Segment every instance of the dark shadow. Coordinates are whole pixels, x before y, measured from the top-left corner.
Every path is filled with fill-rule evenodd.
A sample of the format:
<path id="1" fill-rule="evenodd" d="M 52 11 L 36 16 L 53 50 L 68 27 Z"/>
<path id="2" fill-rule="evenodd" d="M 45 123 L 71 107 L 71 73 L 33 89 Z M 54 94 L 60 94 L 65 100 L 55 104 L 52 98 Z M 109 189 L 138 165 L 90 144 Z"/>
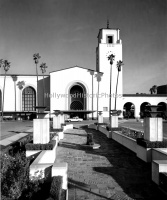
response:
<path id="1" fill-rule="evenodd" d="M 22 132 L 18 131 L 7 131 L 10 132 L 18 134 Z"/>
<path id="2" fill-rule="evenodd" d="M 102 164 L 98 167 L 93 168 L 94 171 L 102 174 L 106 174 L 111 177 L 117 183 L 119 188 L 122 188 L 122 191 L 130 197 L 134 199 L 146 199 L 148 200 L 165 199 L 163 194 L 159 190 L 157 185 L 152 182 L 151 173 L 151 163 L 146 163 L 138 158 L 135 153 L 131 151 L 115 141 L 107 138 L 104 134 L 96 130 L 92 129 L 88 129 L 87 126 L 83 126 L 83 130 L 87 133 L 93 133 L 93 138 L 95 143 L 100 144 L 101 148 L 93 150 L 92 148 L 85 148 L 86 144 L 80 144 L 86 142 L 86 139 L 84 142 L 83 139 L 82 134 L 73 134 L 69 133 L 66 135 L 67 139 L 70 134 L 72 135 L 71 139 L 72 143 L 68 142 L 60 142 L 60 146 L 62 147 L 80 150 L 84 150 L 88 154 L 92 155 L 101 156 L 106 158 L 110 166 L 105 167 L 106 163 L 105 158 Z M 86 190 L 87 184 L 68 179 L 70 184 L 74 184 L 76 188 L 78 188 L 82 190 L 89 191 L 87 188 Z M 78 144 L 74 143 L 76 137 Z M 115 194 L 116 196 L 117 190 Z M 104 196 L 100 196 L 104 198 Z M 118 193 L 119 195 L 119 190 Z"/>
<path id="3" fill-rule="evenodd" d="M 64 142 L 60 142 L 59 145 L 61 147 L 67 148 L 80 150 L 85 151 L 93 148 L 91 148 L 91 147 L 85 144 L 80 144 L 70 143 Z"/>
<path id="4" fill-rule="evenodd" d="M 97 193 L 91 191 L 91 187 L 89 185 L 82 182 L 81 182 L 74 180 L 73 180 L 69 178 L 68 180 L 68 184 L 72 186 L 74 188 L 78 188 L 79 189 L 87 192 L 97 196 L 98 197 L 100 197 L 104 199 L 108 199 L 113 200 L 110 198 L 108 198 L 101 195 Z"/>
<path id="5" fill-rule="evenodd" d="M 46 168 L 45 167 L 44 173 L 44 177 L 45 175 L 46 182 L 51 182 L 52 173 L 51 175 L 52 167 L 52 165 L 50 166 Z"/>
<path id="6" fill-rule="evenodd" d="M 89 132 L 93 133 L 94 142 L 97 143 L 101 145 L 100 149 L 88 151 L 85 152 L 88 154 L 93 154 L 103 156 L 105 156 L 110 163 L 112 167 L 94 167 L 93 169 L 97 172 L 106 174 L 110 176 L 116 181 L 126 194 L 131 197 L 136 199 L 137 196 L 145 199 L 164 199 L 164 195 L 160 192 L 157 185 L 156 185 L 152 182 L 151 171 L 151 163 L 146 163 L 138 158 L 135 153 L 131 151 L 115 141 L 111 139 L 109 139 L 102 133 L 98 131 L 91 129 L 87 129 L 84 131 Z"/>
<path id="7" fill-rule="evenodd" d="M 88 135 L 86 134 L 78 134 L 72 133 L 64 132 L 64 134 L 74 135 L 78 136 L 85 137 Z"/>

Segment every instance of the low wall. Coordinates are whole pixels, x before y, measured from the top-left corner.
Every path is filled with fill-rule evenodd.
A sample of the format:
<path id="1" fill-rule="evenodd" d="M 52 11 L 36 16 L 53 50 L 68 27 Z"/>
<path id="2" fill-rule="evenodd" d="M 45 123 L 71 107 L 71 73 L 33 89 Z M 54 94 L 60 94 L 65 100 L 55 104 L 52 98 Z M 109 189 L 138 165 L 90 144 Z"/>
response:
<path id="1" fill-rule="evenodd" d="M 97 130 L 97 126 L 94 124 L 90 124 L 89 123 L 88 128 Z"/>
<path id="2" fill-rule="evenodd" d="M 113 131 L 111 132 L 107 131 L 105 127 L 99 125 L 98 128 L 99 131 L 103 133 L 109 138 L 111 138 L 121 144 L 135 153 L 137 157 L 146 162 L 152 162 L 152 160 L 167 160 L 167 147 L 165 153 L 164 150 L 166 148 L 153 149 L 149 148 L 145 148 L 137 144 L 136 140 L 127 136 L 123 134 L 119 131 Z"/>
<path id="3" fill-rule="evenodd" d="M 145 148 L 139 145 L 137 145 L 137 150 L 136 154 L 137 152 L 137 157 L 146 162 L 151 162 L 152 160 L 152 152 L 151 154 L 152 150 L 151 148 Z"/>
<path id="4" fill-rule="evenodd" d="M 137 145 L 136 140 L 135 140 L 124 135 L 118 131 L 113 131 L 112 134 L 112 139 L 116 141 L 132 151 L 136 153 L 137 149 Z"/>
<path id="5" fill-rule="evenodd" d="M 45 177 L 47 173 L 48 176 L 48 172 L 50 174 L 49 177 L 46 178 L 49 179 L 51 178 L 51 168 L 54 162 L 55 162 L 56 156 L 56 152 L 58 141 L 58 136 L 56 136 L 51 140 L 56 140 L 56 144 L 52 150 L 42 150 L 41 152 L 33 162 L 30 166 L 30 175 L 32 176 L 36 176 L 39 174 L 34 174 L 38 171 L 42 171 L 41 170 L 44 172 L 43 177 Z M 30 155 L 31 154 L 32 156 L 32 151 L 26 151 L 26 155 Z"/>
<path id="6" fill-rule="evenodd" d="M 112 138 L 112 133 L 111 132 L 106 130 L 106 127 L 101 126 L 97 126 L 97 130 L 98 130 L 106 135 L 108 138 Z"/>
<path id="7" fill-rule="evenodd" d="M 167 148 L 153 148 L 152 151 L 152 160 L 167 160 Z"/>

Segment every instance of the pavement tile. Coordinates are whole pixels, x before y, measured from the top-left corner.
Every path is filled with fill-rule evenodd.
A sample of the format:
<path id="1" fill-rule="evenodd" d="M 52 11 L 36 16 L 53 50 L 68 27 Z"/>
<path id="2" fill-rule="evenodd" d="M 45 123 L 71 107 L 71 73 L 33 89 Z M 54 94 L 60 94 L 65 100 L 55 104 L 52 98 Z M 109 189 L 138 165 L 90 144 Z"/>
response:
<path id="1" fill-rule="evenodd" d="M 101 148 L 97 150 L 83 150 L 74 144 L 85 144 L 85 137 L 81 136 L 80 131 L 76 129 L 77 133 L 75 136 L 75 129 L 70 136 L 70 130 L 65 136 L 63 143 L 69 145 L 63 146 L 59 145 L 57 151 L 57 159 L 68 162 L 69 169 L 68 170 L 68 177 L 72 179 L 69 180 L 74 183 L 74 188 L 69 188 L 69 192 L 75 194 L 75 200 L 89 199 L 93 200 L 114 199 L 118 200 L 119 199 L 131 200 L 134 199 L 145 199 L 149 200 L 156 199 L 162 199 L 162 198 L 157 188 L 153 186 L 150 176 L 151 172 L 151 167 L 142 161 L 138 159 L 134 153 L 127 149 L 122 146 L 116 142 L 110 139 L 110 140 L 103 134 L 98 131 L 94 130 L 88 130 L 93 133 L 95 142 L 101 145 Z"/>

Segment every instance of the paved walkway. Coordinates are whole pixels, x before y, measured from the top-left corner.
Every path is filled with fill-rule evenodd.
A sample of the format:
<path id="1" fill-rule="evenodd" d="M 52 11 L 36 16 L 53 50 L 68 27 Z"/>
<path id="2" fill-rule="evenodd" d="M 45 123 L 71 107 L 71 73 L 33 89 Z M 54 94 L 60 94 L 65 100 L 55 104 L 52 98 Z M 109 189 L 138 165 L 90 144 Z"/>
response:
<path id="1" fill-rule="evenodd" d="M 153 200 L 164 199 L 164 196 L 160 192 L 158 188 L 151 180 L 151 165 L 145 163 L 135 156 L 135 154 L 118 143 L 111 139 L 109 139 L 103 134 L 98 131 L 90 129 L 81 130 L 77 129 L 72 129 L 74 130 L 69 130 L 65 133 L 65 137 L 59 145 L 57 151 L 57 157 L 60 162 L 68 162 L 69 200 L 90 200 L 123 199 L 129 200 L 136 199 L 141 199 Z M 90 132 L 93 133 L 95 142 L 101 145 L 100 149 L 96 150 L 84 149 L 86 148 L 80 144 L 86 144 L 86 132 Z"/>

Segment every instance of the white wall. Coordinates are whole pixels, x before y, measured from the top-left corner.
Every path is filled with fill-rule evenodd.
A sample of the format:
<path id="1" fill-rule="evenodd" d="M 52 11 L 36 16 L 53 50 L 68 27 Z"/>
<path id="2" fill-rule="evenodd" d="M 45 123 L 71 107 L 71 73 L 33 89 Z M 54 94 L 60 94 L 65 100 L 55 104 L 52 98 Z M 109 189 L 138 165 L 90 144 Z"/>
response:
<path id="1" fill-rule="evenodd" d="M 166 98 L 164 94 L 164 96 L 152 95 L 153 96 L 149 95 L 141 96 L 136 95 L 136 96 L 129 95 L 129 97 L 127 96 L 125 97 L 124 95 L 122 105 L 124 106 L 125 103 L 130 102 L 134 104 L 135 108 L 135 117 L 140 117 L 139 112 L 140 114 L 140 107 L 142 103 L 147 102 L 151 104 L 152 105 L 156 105 L 161 102 L 163 102 L 167 104 L 167 95 Z M 122 108 L 123 110 L 123 107 Z"/>
<path id="2" fill-rule="evenodd" d="M 69 110 L 69 89 L 74 85 L 77 83 L 81 83 L 85 87 L 87 95 L 86 102 L 86 109 L 88 110 L 92 110 L 92 77 L 89 72 L 85 69 L 78 67 L 75 67 L 50 73 L 50 84 L 51 86 L 50 91 L 51 95 L 50 97 L 51 113 L 55 110 Z M 97 82 L 95 77 L 93 80 L 94 86 L 93 91 L 94 89 L 94 96 L 97 92 Z M 95 95 L 93 106 L 93 110 L 97 110 L 97 99 Z M 96 116 L 96 113 L 93 115 Z"/>
<path id="3" fill-rule="evenodd" d="M 36 92 L 37 84 L 37 80 L 36 76 L 29 76 L 17 75 L 18 78 L 16 82 L 16 111 L 22 111 L 22 93 L 23 89 L 27 87 L 30 86 L 34 88 Z M 4 105 L 4 111 L 15 111 L 15 92 L 13 79 L 12 79 L 11 75 L 7 75 L 6 77 L 5 88 Z M 3 95 L 4 77 L 5 76 L 1 76 L 0 79 L 0 88 L 2 92 L 2 97 Z M 18 88 L 17 83 L 20 81 L 25 81 L 25 85 L 24 88 L 21 90 Z M 39 80 L 42 79 L 42 76 L 39 76 Z"/>

